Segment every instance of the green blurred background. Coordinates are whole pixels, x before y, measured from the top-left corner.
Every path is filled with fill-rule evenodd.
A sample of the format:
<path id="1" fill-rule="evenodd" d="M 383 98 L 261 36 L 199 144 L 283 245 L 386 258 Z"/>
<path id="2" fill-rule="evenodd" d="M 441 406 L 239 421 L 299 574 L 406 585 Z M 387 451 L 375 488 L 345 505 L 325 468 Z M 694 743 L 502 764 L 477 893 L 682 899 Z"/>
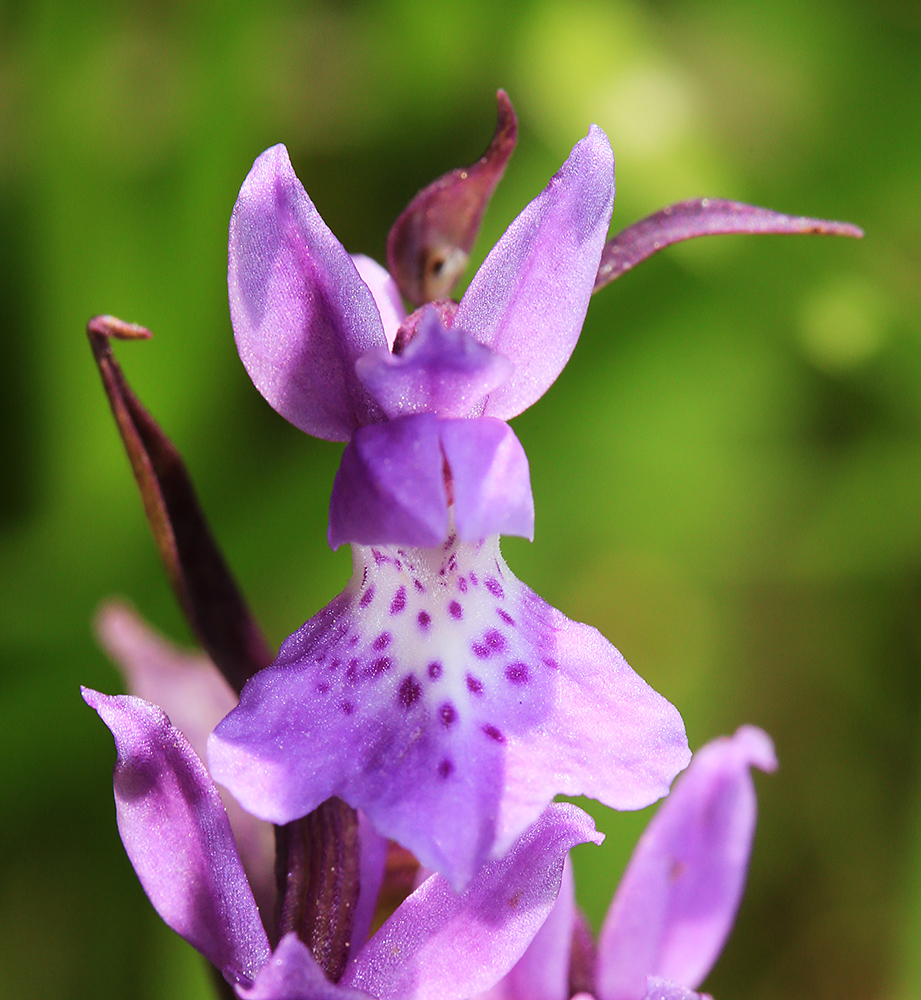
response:
<path id="1" fill-rule="evenodd" d="M 465 0 L 314 3 L 0 2 L 0 656 L 0 995 L 19 998 L 192 998 L 210 995 L 200 960 L 157 920 L 118 843 L 111 793 L 112 740 L 78 696 L 79 682 L 115 692 L 122 683 L 93 641 L 90 621 L 104 596 L 122 594 L 169 636 L 190 641 L 158 562 L 82 329 L 89 315 L 107 311 L 153 328 L 155 340 L 117 349 L 130 380 L 184 453 L 216 532 L 271 639 L 276 643 L 340 590 L 348 575 L 348 555 L 325 547 L 326 506 L 340 448 L 307 438 L 271 411 L 251 386 L 233 348 L 225 292 L 226 226 L 239 185 L 259 151 L 282 140 L 321 213 L 348 248 L 382 259 L 388 226 L 415 191 L 444 170 L 475 160 L 493 132 L 496 87 L 507 88 L 520 114 L 520 145 L 486 217 L 475 264 L 595 120 L 608 132 L 617 158 L 616 229 L 669 202 L 709 194 L 863 224 L 864 242 L 799 237 L 717 238 L 669 249 L 594 298 L 578 350 L 557 385 L 514 425 L 529 455 L 538 514 L 536 542 L 504 544 L 512 569 L 557 607 L 600 628 L 650 682 L 681 708 L 693 747 L 749 721 L 775 736 L 782 770 L 758 781 L 761 817 L 747 896 L 734 934 L 707 987 L 718 998 L 921 997 L 921 440 L 921 12 L 896 0 L 729 0 Z M 647 816 L 597 813 L 609 842 L 579 855 L 580 895 L 596 925 Z"/>

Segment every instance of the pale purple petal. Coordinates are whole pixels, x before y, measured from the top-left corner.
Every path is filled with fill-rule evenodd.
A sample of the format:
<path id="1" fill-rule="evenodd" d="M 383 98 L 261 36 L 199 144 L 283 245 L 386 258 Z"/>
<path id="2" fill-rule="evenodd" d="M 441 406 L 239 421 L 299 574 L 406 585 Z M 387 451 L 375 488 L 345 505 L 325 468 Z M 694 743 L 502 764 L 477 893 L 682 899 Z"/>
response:
<path id="1" fill-rule="evenodd" d="M 742 895 L 756 819 L 755 791 L 749 768 L 756 766 L 769 772 L 777 766 L 771 741 L 763 731 L 746 725 L 732 737 L 712 741 L 695 754 L 686 775 L 680 778 L 639 842 L 605 920 L 599 940 L 597 988 L 599 1000 L 641 1000 L 649 974 L 694 990 L 711 969 L 731 928 Z"/>
<path id="2" fill-rule="evenodd" d="M 208 657 L 179 649 L 153 630 L 127 605 L 112 601 L 102 605 L 96 620 L 96 632 L 102 646 L 122 670 L 131 694 L 162 708 L 176 728 L 182 732 L 198 756 L 203 758 L 208 737 L 213 728 L 238 702 L 236 694 Z"/>
<path id="3" fill-rule="evenodd" d="M 519 961 L 492 989 L 481 995 L 477 1000 L 569 1000 L 570 959 L 577 916 L 574 883 L 571 860 L 567 856 L 559 894 L 549 915 Z"/>
<path id="4" fill-rule="evenodd" d="M 593 290 L 597 291 L 650 256 L 669 245 L 699 236 L 734 234 L 816 234 L 863 237 L 863 230 L 851 224 L 784 214 L 738 202 L 706 198 L 684 201 L 665 208 L 623 230 L 605 244 Z"/>
<path id="5" fill-rule="evenodd" d="M 130 693 L 163 709 L 175 727 L 184 735 L 199 758 L 204 759 L 208 736 L 215 726 L 238 702 L 237 696 L 211 661 L 206 656 L 181 650 L 153 630 L 126 605 L 110 601 L 102 607 L 96 619 L 96 630 L 101 644 L 122 669 Z M 248 880 L 261 911 L 270 921 L 274 912 L 275 886 L 274 863 L 275 850 L 274 833 L 271 825 L 245 812 L 229 793 L 223 792 L 222 797 Z"/>
<path id="6" fill-rule="evenodd" d="M 283 145 L 266 150 L 257 160 L 242 186 L 230 223 L 228 280 L 231 318 L 240 357 L 258 390 L 281 415 L 309 434 L 331 440 L 347 440 L 357 427 L 379 419 L 378 411 L 354 374 L 354 360 L 369 349 L 387 343 L 382 322 L 372 293 L 360 276 L 351 258 L 320 217 L 293 170 Z"/>
<path id="7" fill-rule="evenodd" d="M 486 859 L 504 854 L 558 793 L 586 793 L 618 808 L 640 808 L 662 795 L 689 757 L 681 721 L 675 709 L 644 683 L 594 630 L 571 623 L 517 580 L 499 555 L 498 538 L 463 545 L 453 537 L 438 549 L 353 548 L 354 576 L 344 593 L 284 643 L 278 662 L 249 681 L 238 707 L 218 726 L 208 746 L 213 773 L 251 812 L 281 824 L 305 814 L 333 794 L 365 812 L 378 830 L 410 849 L 423 864 L 444 874 L 456 888 L 464 887 Z"/>
<path id="8" fill-rule="evenodd" d="M 502 860 L 487 864 L 461 894 L 456 894 L 445 879 L 436 875 L 424 882 L 380 929 L 344 973 L 342 984 L 370 991 L 380 1000 L 455 1000 L 482 992 L 498 980 L 520 957 L 550 913 L 559 890 L 566 853 L 578 843 L 601 841 L 589 816 L 572 805 L 562 804 L 550 806 Z"/>
<path id="9" fill-rule="evenodd" d="M 496 534 L 521 536 L 533 541 L 534 527 L 534 507 L 527 456 L 518 439 L 507 423 L 491 418 L 481 418 L 470 420 L 445 420 L 440 422 L 441 442 L 452 475 L 454 520 L 458 536 L 462 541 L 475 541 Z"/>
<path id="10" fill-rule="evenodd" d="M 509 743 L 505 766 L 520 779 L 506 790 L 497 827 L 496 851 L 503 851 L 540 806 L 556 794 L 585 795 L 618 810 L 642 809 L 666 794 L 676 774 L 686 767 L 690 758 L 684 726 L 677 710 L 632 670 L 617 649 L 592 627 L 571 621 L 529 590 L 518 611 L 535 641 L 540 663 L 555 679 L 554 709 L 535 727 Z"/>
<path id="11" fill-rule="evenodd" d="M 237 986 L 236 993 L 243 1000 L 370 1000 L 367 993 L 330 982 L 308 949 L 292 932 L 283 938 L 269 961 L 262 967 L 251 988 Z"/>
<path id="12" fill-rule="evenodd" d="M 487 257 L 462 299 L 455 323 L 482 343 L 510 359 L 516 367 L 511 378 L 489 396 L 483 414 L 503 419 L 511 418 L 533 404 L 557 378 L 572 353 L 582 328 L 610 221 L 614 198 L 614 160 L 606 135 L 593 125 L 587 137 L 577 144 L 565 164 L 541 194 L 515 220 Z"/>
<path id="13" fill-rule="evenodd" d="M 375 544 L 436 545 L 446 539 L 448 526 L 448 505 L 438 419 L 431 414 L 424 413 L 358 429 L 344 452 L 331 495 L 328 541 L 334 550 L 344 543 Z"/>
<path id="14" fill-rule="evenodd" d="M 422 308 L 415 334 L 400 354 L 394 354 L 382 347 L 363 355 L 355 364 L 358 376 L 389 418 L 427 411 L 442 417 L 467 417 L 482 401 L 485 396 L 508 379 L 514 368 L 510 361 L 479 343 L 455 325 L 448 330 L 440 319 L 438 310 L 433 304 Z"/>
<path id="15" fill-rule="evenodd" d="M 388 347 L 392 349 L 396 334 L 406 315 L 399 289 L 397 284 L 386 269 L 367 255 L 353 254 L 352 260 L 361 278 L 371 291 L 380 314 Z"/>
<path id="16" fill-rule="evenodd" d="M 643 1000 L 705 1000 L 712 1000 L 706 994 L 702 995 L 667 980 L 658 977 L 648 976 L 646 990 Z"/>
<path id="17" fill-rule="evenodd" d="M 148 897 L 165 922 L 217 966 L 231 982 L 251 980 L 269 956 L 269 944 L 239 858 L 225 810 L 212 780 L 188 743 L 160 709 L 132 696 L 107 696 L 85 688 L 82 696 L 99 714 L 115 738 L 117 753 L 114 781 L 118 825 L 123 844 Z"/>
<path id="18" fill-rule="evenodd" d="M 350 955 L 356 955 L 368 938 L 375 913 L 379 894 L 385 874 L 389 843 L 387 839 L 379 834 L 365 815 L 359 811 L 360 862 L 359 897 L 353 916 Z"/>

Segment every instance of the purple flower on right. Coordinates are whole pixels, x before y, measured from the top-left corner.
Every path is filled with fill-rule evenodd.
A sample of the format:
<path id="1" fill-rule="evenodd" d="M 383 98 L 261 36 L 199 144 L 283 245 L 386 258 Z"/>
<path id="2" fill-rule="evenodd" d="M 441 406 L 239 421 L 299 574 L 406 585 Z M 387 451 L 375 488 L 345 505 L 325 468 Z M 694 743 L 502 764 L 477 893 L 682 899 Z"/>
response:
<path id="1" fill-rule="evenodd" d="M 477 1000 L 593 1000 L 699 1000 L 695 991 L 713 967 L 732 928 L 744 888 L 756 819 L 756 798 L 750 767 L 772 772 L 778 767 L 770 737 L 757 727 L 743 726 L 731 737 L 715 739 L 696 752 L 688 769 L 678 780 L 642 836 L 611 903 L 595 946 L 585 920 L 576 908 L 571 865 L 567 865 L 557 903 L 522 958 L 496 986 Z"/>

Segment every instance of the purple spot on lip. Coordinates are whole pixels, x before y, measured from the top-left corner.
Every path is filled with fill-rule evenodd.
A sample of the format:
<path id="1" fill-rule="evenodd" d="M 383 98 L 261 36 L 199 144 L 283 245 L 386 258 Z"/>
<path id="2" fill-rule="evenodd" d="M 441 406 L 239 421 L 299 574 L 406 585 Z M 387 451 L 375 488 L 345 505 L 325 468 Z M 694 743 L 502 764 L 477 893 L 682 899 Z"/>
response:
<path id="1" fill-rule="evenodd" d="M 463 609 L 459 602 L 455 601 L 449 602 L 448 610 L 451 617 L 457 620 L 462 619 Z"/>
<path id="2" fill-rule="evenodd" d="M 485 644 L 477 643 L 473 643 L 471 647 L 472 651 L 477 658 L 482 659 L 487 659 L 490 655 L 490 651 Z"/>
<path id="3" fill-rule="evenodd" d="M 376 549 L 372 549 L 372 555 L 374 559 L 376 564 L 379 566 L 389 561 L 388 557 L 381 552 L 380 550 Z"/>
<path id="4" fill-rule="evenodd" d="M 504 649 L 506 642 L 505 637 L 497 629 L 491 629 L 486 633 L 484 637 L 486 645 L 492 650 L 497 651 Z"/>
<path id="5" fill-rule="evenodd" d="M 350 660 L 345 673 L 346 681 L 350 684 L 355 684 L 357 680 L 358 659 L 354 658 Z"/>
<path id="6" fill-rule="evenodd" d="M 321 681 L 316 687 L 317 693 L 322 694 L 326 694 L 330 689 L 329 683 L 325 681 Z"/>
<path id="7" fill-rule="evenodd" d="M 479 679 L 468 673 L 466 676 L 466 684 L 469 691 L 474 694 L 481 694 L 483 689 L 483 682 Z"/>
<path id="8" fill-rule="evenodd" d="M 348 646 L 353 647 L 358 644 L 359 638 L 358 634 L 352 634 L 349 639 Z"/>
<path id="9" fill-rule="evenodd" d="M 434 661 L 429 664 L 427 669 L 428 675 L 432 680 L 437 680 L 442 675 L 443 669 L 442 665 L 439 661 Z"/>
<path id="10" fill-rule="evenodd" d="M 362 587 L 364 586 L 367 581 L 368 573 L 368 568 L 366 565 L 363 570 Z"/>
<path id="11" fill-rule="evenodd" d="M 413 582 L 416 590 L 421 593 L 425 590 L 424 586 L 419 579 L 414 579 Z"/>
<path id="12" fill-rule="evenodd" d="M 508 680 L 513 683 L 518 684 L 528 683 L 529 677 L 529 673 L 527 665 L 521 661 L 507 665 L 505 673 Z"/>
<path id="13" fill-rule="evenodd" d="M 468 589 L 467 579 L 462 576 L 458 578 L 457 584 L 459 589 L 462 593 L 466 593 Z"/>
<path id="14" fill-rule="evenodd" d="M 445 727 L 449 727 L 458 719 L 458 714 L 455 708 L 450 702 L 445 702 L 439 709 L 439 717 L 442 723 Z"/>
<path id="15" fill-rule="evenodd" d="M 449 759 L 445 758 L 438 764 L 438 774 L 443 780 L 450 776 L 454 769 L 454 763 Z"/>
<path id="16" fill-rule="evenodd" d="M 340 709 L 346 716 L 350 716 L 354 711 L 354 705 L 350 702 L 344 701 L 339 704 Z"/>
<path id="17" fill-rule="evenodd" d="M 456 534 L 452 533 L 448 538 L 444 544 L 444 551 L 448 551 L 454 543 L 456 539 Z"/>
<path id="18" fill-rule="evenodd" d="M 364 593 L 360 599 L 359 603 L 362 608 L 367 607 L 373 599 L 375 590 L 373 583 Z"/>
<path id="19" fill-rule="evenodd" d="M 392 665 L 392 662 L 389 657 L 382 657 L 373 662 L 367 672 L 372 676 L 377 677 L 391 669 Z"/>
<path id="20" fill-rule="evenodd" d="M 505 743 L 505 737 L 499 729 L 490 724 L 487 724 L 482 727 L 484 733 L 490 738 L 499 743 Z"/>
<path id="21" fill-rule="evenodd" d="M 392 635 L 388 632 L 384 632 L 377 636 L 372 644 L 375 651 L 381 651 L 387 648 L 392 641 Z"/>
<path id="22" fill-rule="evenodd" d="M 417 619 L 419 626 L 423 629 L 427 629 L 431 622 L 431 617 L 424 609 L 418 613 Z"/>
<path id="23" fill-rule="evenodd" d="M 474 572 L 470 572 L 469 577 L 470 581 L 473 586 L 478 586 L 478 578 Z"/>
<path id="24" fill-rule="evenodd" d="M 559 665 L 556 660 L 546 657 L 543 661 L 546 666 L 552 669 L 558 669 Z"/>
<path id="25" fill-rule="evenodd" d="M 449 558 L 448 565 L 448 569 L 452 571 L 456 570 L 457 564 L 457 556 L 456 552 L 451 554 Z"/>
<path id="26" fill-rule="evenodd" d="M 497 614 L 507 625 L 511 626 L 515 625 L 514 619 L 508 612 L 501 608 L 497 608 Z"/>
<path id="27" fill-rule="evenodd" d="M 421 686 L 413 675 L 409 674 L 402 681 L 398 690 L 398 696 L 399 702 L 403 707 L 407 709 L 417 702 L 421 696 L 422 692 Z"/>
<path id="28" fill-rule="evenodd" d="M 498 580 L 493 577 L 488 577 L 485 582 L 487 590 L 494 596 L 498 598 L 504 598 L 504 592 L 502 587 Z"/>
<path id="29" fill-rule="evenodd" d="M 407 598 L 407 594 L 405 586 L 400 586 L 393 598 L 390 607 L 390 614 L 395 615 L 399 614 L 405 609 Z"/>

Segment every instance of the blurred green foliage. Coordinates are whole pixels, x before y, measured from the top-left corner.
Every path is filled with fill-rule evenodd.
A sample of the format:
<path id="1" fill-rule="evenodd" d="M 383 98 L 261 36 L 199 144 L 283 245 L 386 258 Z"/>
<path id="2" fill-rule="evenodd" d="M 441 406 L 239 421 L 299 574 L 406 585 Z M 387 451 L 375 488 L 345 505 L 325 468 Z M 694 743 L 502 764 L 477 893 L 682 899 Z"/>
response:
<path id="1" fill-rule="evenodd" d="M 360 2 L 122 0 L 76 5 L 50 0 L 0 1 L 0 745 L 0 993 L 25 998 L 190 998 L 211 995 L 201 962 L 152 913 L 119 845 L 111 799 L 112 740 L 78 697 L 78 683 L 119 691 L 121 680 L 94 644 L 90 622 L 101 598 L 121 593 L 170 636 L 189 640 L 160 568 L 82 331 L 88 316 L 106 311 L 151 327 L 155 340 L 118 348 L 129 379 L 184 453 L 216 533 L 272 640 L 278 642 L 344 585 L 349 557 L 325 547 L 326 504 L 340 449 L 305 437 L 274 414 L 253 389 L 234 353 L 225 299 L 226 226 L 238 187 L 259 151 L 282 140 L 321 213 L 349 249 L 382 258 L 388 224 L 421 185 L 480 154 L 492 132 L 495 88 L 507 88 L 521 116 L 520 146 L 488 213 L 474 264 L 596 120 L 609 134 L 618 161 L 617 229 L 670 201 L 704 194 L 742 199 L 790 212 L 849 219 L 866 227 L 865 241 L 767 237 L 710 239 L 670 249 L 595 297 L 573 362 L 545 398 L 515 422 L 530 457 L 538 515 L 535 544 L 508 541 L 505 554 L 518 574 L 567 615 L 596 624 L 685 715 L 692 746 L 751 721 L 775 736 L 782 770 L 759 781 L 761 816 L 749 889 L 734 936 L 706 987 L 719 998 L 921 997 L 921 671 L 921 129 L 921 13 L 898 0 L 776 0 L 770 5 L 733 0 L 467 0 Z M 647 816 L 596 813 L 609 841 L 577 856 L 582 901 L 596 924 Z"/>

